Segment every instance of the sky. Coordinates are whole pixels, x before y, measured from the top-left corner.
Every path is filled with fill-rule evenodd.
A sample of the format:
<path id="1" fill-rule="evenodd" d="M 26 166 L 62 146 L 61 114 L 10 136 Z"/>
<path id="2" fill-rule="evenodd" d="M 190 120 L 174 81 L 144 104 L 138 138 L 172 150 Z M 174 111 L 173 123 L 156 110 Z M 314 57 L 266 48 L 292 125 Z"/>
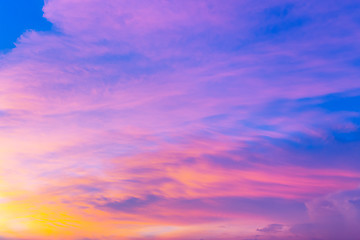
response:
<path id="1" fill-rule="evenodd" d="M 0 8 L 0 240 L 279 240 L 360 240 L 360 2 L 356 0 L 269 0 L 106 0 L 1 0 Z"/>

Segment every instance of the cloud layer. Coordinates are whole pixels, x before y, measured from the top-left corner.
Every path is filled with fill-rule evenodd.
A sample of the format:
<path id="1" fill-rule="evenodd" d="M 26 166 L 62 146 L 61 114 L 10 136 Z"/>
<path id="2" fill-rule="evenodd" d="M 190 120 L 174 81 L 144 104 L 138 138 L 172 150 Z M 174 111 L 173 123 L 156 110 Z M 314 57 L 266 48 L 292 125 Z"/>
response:
<path id="1" fill-rule="evenodd" d="M 156 0 L 152 1 L 48 0 L 44 7 L 44 17 L 55 26 L 52 32 L 27 31 L 17 40 L 15 49 L 0 56 L 0 142 L 1 146 L 0 211 L 0 235 L 12 239 L 256 239 L 357 239 L 360 234 L 356 225 L 359 220 L 360 146 L 359 118 L 360 78 L 359 62 L 360 6 L 356 1 L 269 1 L 220 1 L 216 0 L 186 1 Z"/>

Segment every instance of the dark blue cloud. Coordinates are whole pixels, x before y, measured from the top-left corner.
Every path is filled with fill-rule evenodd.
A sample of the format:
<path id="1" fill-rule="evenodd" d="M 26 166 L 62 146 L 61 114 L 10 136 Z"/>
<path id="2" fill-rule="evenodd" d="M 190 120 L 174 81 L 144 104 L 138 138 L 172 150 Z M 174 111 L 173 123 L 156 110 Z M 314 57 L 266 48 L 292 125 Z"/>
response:
<path id="1" fill-rule="evenodd" d="M 282 231 L 283 227 L 285 226 L 281 224 L 271 224 L 266 227 L 262 228 L 258 228 L 257 231 L 268 233 L 274 233 Z"/>
<path id="2" fill-rule="evenodd" d="M 357 200 L 349 200 L 350 203 L 354 205 L 354 206 L 360 210 L 360 199 L 355 199 Z"/>
<path id="3" fill-rule="evenodd" d="M 249 167 L 249 165 L 248 161 L 242 161 L 237 158 L 235 157 L 237 156 L 232 157 L 221 155 L 217 154 L 219 155 L 204 155 L 203 158 L 210 163 L 213 164 L 218 167 L 220 166 L 224 168 L 235 169 L 244 169 L 248 167 Z"/>
<path id="4" fill-rule="evenodd" d="M 105 204 L 99 207 L 106 209 L 124 212 L 135 212 L 141 208 L 143 207 L 147 207 L 147 206 L 156 202 L 160 200 L 160 198 L 154 195 L 150 195 L 143 199 L 134 197 L 133 197 L 120 201 L 114 201 L 108 202 Z"/>
<path id="5" fill-rule="evenodd" d="M 287 220 L 295 218 L 301 219 L 305 219 L 307 215 L 305 204 L 301 201 L 276 198 L 265 198 L 261 197 L 257 198 L 237 197 L 224 197 L 202 198 L 187 199 L 185 198 L 168 198 L 152 195 L 148 195 L 147 197 L 141 198 L 132 197 L 121 201 L 112 201 L 108 199 L 106 203 L 101 205 L 97 205 L 98 208 L 108 211 L 133 212 L 133 213 L 140 210 L 145 214 L 147 213 L 158 218 L 170 218 L 173 216 L 167 216 L 154 213 L 151 209 L 157 208 L 174 209 L 182 210 L 185 215 L 187 211 L 198 210 L 202 210 L 207 212 L 207 217 L 202 220 L 217 220 L 223 218 L 227 218 L 227 214 L 246 214 L 271 217 L 278 220 Z"/>

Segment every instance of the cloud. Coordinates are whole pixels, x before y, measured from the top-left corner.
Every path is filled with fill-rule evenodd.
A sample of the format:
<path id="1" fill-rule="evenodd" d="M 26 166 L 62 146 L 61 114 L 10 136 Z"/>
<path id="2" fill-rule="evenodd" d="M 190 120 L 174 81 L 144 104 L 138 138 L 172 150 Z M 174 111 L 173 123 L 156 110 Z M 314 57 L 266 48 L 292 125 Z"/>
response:
<path id="1" fill-rule="evenodd" d="M 135 197 L 131 197 L 122 201 L 117 201 L 109 202 L 99 207 L 107 209 L 112 210 L 135 213 L 139 208 L 147 207 L 151 204 L 157 202 L 159 199 L 159 197 L 150 195 L 151 196 L 148 196 L 144 199 L 137 198 Z"/>
<path id="2" fill-rule="evenodd" d="M 131 197 L 117 201 L 109 199 L 101 199 L 96 205 L 97 208 L 107 211 L 118 211 L 133 215 L 141 213 L 142 215 L 157 221 L 162 221 L 178 223 L 187 223 L 185 222 L 201 223 L 231 220 L 236 220 L 238 215 L 245 216 L 249 219 L 255 219 L 259 217 L 277 219 L 290 222 L 295 220 L 306 219 L 306 208 L 302 203 L 297 201 L 272 198 L 263 198 L 229 197 L 187 198 L 166 198 L 159 196 L 149 195 L 141 198 Z"/>
<path id="3" fill-rule="evenodd" d="M 276 233 L 282 231 L 282 230 L 284 226 L 281 224 L 271 224 L 266 227 L 262 228 L 258 228 L 257 231 L 261 232 L 270 233 Z"/>
<path id="4" fill-rule="evenodd" d="M 354 224 L 358 219 L 358 191 L 346 191 L 359 185 L 359 107 L 359 68 L 354 64 L 359 54 L 358 4 L 351 1 L 306 2 L 302 1 L 226 1 L 152 1 L 48 0 L 44 8 L 45 16 L 58 31 L 46 32 L 28 31 L 20 38 L 12 52 L 0 56 L 0 112 L 2 175 L 0 188 L 7 200 L 2 209 L 5 220 L 0 219 L 5 231 L 11 231 L 10 222 L 25 215 L 31 220 L 26 233 L 49 239 L 48 232 L 60 239 L 103 238 L 141 238 L 144 229 L 150 228 L 157 232 L 156 238 L 182 239 L 206 235 L 218 240 L 257 236 L 267 239 L 278 230 L 289 235 L 288 239 L 335 236 L 342 230 L 357 234 Z"/>
<path id="5" fill-rule="evenodd" d="M 314 237 L 318 239 L 329 239 L 333 240 L 348 239 L 357 239 L 360 233 L 356 223 L 360 220 L 360 212 L 358 207 L 355 203 L 360 199 L 360 194 L 359 189 L 353 189 L 355 190 L 340 191 L 311 201 L 306 204 L 310 217 L 311 222 L 309 223 L 295 225 L 289 230 L 294 234 L 303 238 L 310 239 Z"/>

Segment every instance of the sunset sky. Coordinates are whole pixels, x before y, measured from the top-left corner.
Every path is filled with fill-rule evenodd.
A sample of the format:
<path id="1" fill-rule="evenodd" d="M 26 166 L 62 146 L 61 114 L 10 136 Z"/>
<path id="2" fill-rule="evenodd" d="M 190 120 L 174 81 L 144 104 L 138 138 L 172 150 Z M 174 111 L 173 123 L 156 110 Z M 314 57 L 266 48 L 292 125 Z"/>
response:
<path id="1" fill-rule="evenodd" d="M 360 240 L 360 1 L 354 0 L 62 0 L 0 0 L 0 240 L 321 240 Z"/>

